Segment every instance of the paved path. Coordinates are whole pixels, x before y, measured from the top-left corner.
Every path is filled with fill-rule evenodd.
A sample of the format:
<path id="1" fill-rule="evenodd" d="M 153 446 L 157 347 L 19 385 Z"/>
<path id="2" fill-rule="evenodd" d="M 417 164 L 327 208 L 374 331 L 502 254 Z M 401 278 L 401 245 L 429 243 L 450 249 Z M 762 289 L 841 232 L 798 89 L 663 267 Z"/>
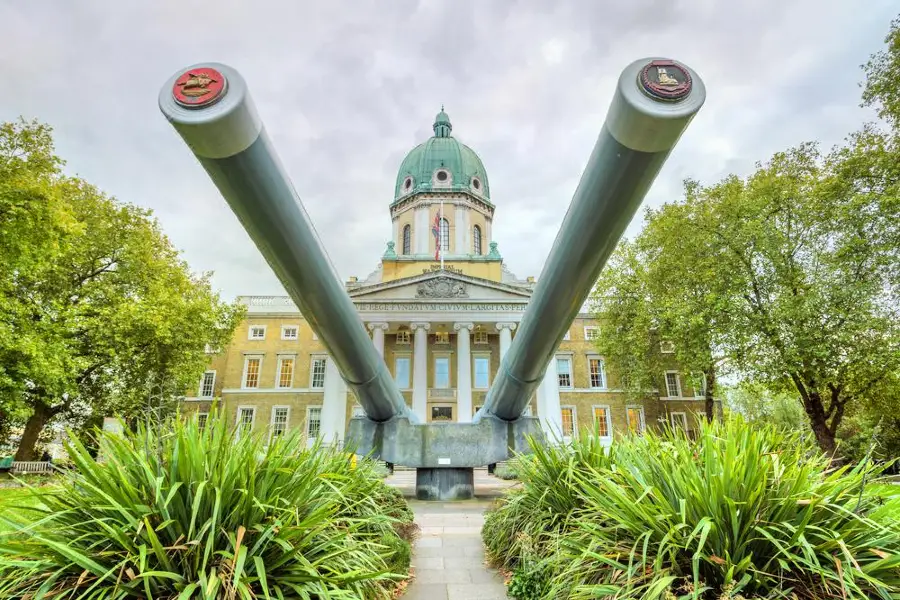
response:
<path id="1" fill-rule="evenodd" d="M 412 563 L 413 579 L 402 598 L 406 600 L 499 600 L 507 598 L 506 588 L 500 575 L 486 565 L 480 531 L 484 521 L 484 513 L 494 498 L 513 482 L 506 482 L 487 475 L 485 471 L 476 471 L 476 500 L 454 502 L 426 502 L 410 499 L 416 522 L 420 527 L 420 535 L 414 545 Z M 408 497 L 414 495 L 414 472 L 399 472 L 387 479 L 387 483 L 401 489 Z"/>

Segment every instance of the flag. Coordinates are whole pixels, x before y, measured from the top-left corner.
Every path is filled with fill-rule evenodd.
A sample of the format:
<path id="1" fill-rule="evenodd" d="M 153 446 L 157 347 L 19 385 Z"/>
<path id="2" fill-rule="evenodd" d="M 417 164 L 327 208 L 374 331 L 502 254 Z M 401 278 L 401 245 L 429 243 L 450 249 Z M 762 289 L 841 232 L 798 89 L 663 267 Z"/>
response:
<path id="1" fill-rule="evenodd" d="M 435 238 L 435 260 L 439 260 L 440 256 L 441 248 L 441 214 L 437 213 L 432 227 L 432 231 Z"/>

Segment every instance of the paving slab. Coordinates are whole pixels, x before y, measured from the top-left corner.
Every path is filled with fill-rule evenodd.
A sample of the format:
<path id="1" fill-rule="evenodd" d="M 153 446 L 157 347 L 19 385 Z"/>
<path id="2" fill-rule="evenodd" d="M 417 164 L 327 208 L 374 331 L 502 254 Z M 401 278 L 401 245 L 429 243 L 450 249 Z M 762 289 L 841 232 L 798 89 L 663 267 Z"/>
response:
<path id="1" fill-rule="evenodd" d="M 475 475 L 476 499 L 456 502 L 427 502 L 414 500 L 415 476 L 414 471 L 400 471 L 386 479 L 386 483 L 400 489 L 408 499 L 420 529 L 418 538 L 413 546 L 412 569 L 413 578 L 402 597 L 405 600 L 497 600 L 507 598 L 505 585 L 501 576 L 486 565 L 481 535 L 485 512 L 502 492 L 515 483 L 497 479 L 477 469 Z"/>

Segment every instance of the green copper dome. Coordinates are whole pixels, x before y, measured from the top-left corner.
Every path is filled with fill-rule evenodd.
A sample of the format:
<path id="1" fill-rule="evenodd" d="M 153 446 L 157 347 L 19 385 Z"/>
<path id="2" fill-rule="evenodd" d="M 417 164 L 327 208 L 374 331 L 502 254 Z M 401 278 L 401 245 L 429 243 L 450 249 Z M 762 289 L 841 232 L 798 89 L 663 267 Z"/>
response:
<path id="1" fill-rule="evenodd" d="M 452 123 L 442 107 L 433 124 L 434 136 L 416 147 L 404 158 L 399 169 L 395 189 L 395 199 L 417 192 L 428 191 L 468 191 L 490 202 L 490 193 L 487 175 L 482 161 L 472 149 L 452 137 Z"/>

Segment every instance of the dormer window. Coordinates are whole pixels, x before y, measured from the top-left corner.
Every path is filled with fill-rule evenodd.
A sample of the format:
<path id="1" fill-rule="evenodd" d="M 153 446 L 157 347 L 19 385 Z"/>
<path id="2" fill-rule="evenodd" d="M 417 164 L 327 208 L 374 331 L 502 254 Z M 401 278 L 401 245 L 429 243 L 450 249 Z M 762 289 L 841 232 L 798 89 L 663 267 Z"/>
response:
<path id="1" fill-rule="evenodd" d="M 480 180 L 477 178 L 473 178 L 472 181 L 472 187 L 476 190 L 480 190 L 481 186 Z"/>
<path id="2" fill-rule="evenodd" d="M 404 191 L 409 191 L 412 187 L 413 181 L 412 177 L 409 176 L 408 175 L 404 181 L 403 186 Z"/>
<path id="3" fill-rule="evenodd" d="M 446 171 L 438 171 L 436 176 L 439 182 L 440 181 L 445 181 L 448 179 L 448 175 Z"/>

